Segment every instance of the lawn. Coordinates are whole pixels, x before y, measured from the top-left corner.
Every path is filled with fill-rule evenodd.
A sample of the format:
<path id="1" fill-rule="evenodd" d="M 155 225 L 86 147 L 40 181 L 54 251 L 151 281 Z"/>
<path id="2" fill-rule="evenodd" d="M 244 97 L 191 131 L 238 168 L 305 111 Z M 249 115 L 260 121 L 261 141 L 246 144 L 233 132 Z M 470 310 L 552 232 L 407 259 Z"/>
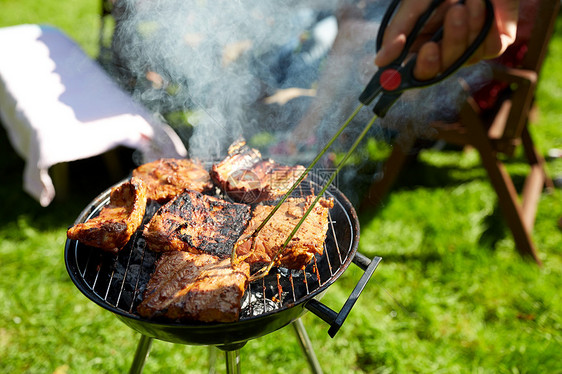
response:
<path id="1" fill-rule="evenodd" d="M 540 268 L 516 254 L 512 237 L 497 210 L 496 198 L 475 152 L 423 151 L 419 164 L 410 170 L 418 179 L 402 177 L 380 211 L 361 215 L 360 251 L 369 256 L 382 255 L 383 261 L 335 339 L 328 337 L 326 323 L 309 313 L 303 319 L 325 373 L 562 373 L 562 303 L 559 288 L 562 284 L 562 233 L 556 223 L 562 215 L 562 190 L 541 196 L 533 237 L 545 266 Z M 112 182 L 99 159 L 74 163 L 69 172 L 73 181 L 68 199 L 43 208 L 21 190 L 23 161 L 15 154 L 2 129 L 0 136 L 0 311 L 0 373 L 119 373 L 128 371 L 139 335 L 80 294 L 66 273 L 63 256 L 66 229 L 89 201 Z M 78 41 L 91 56 L 97 55 L 98 1 L 0 1 L 0 26 L 38 22 L 52 24 L 61 28 Z M 562 23 L 560 18 L 544 69 L 537 96 L 538 114 L 531 130 L 540 150 L 545 155 L 550 148 L 562 147 Z M 307 373 L 307 364 L 290 327 L 249 342 L 241 349 L 242 372 Z M 155 340 L 145 368 L 146 373 L 179 372 L 208 373 L 208 347 L 176 345 Z M 323 302 L 338 311 L 363 272 L 352 265 L 326 294 Z M 526 171 L 520 156 L 508 164 L 511 172 L 521 175 Z M 562 175 L 562 160 L 547 160 L 550 175 Z M 224 372 L 224 357 L 218 355 L 217 372 Z"/>

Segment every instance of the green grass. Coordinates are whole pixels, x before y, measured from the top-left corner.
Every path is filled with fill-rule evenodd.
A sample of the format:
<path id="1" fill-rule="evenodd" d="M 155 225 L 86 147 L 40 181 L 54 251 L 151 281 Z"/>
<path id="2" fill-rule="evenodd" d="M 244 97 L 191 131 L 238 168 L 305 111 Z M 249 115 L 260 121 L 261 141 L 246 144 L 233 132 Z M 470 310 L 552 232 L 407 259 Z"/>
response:
<path id="1" fill-rule="evenodd" d="M 556 223 L 562 215 L 562 198 L 560 189 L 541 197 L 533 236 L 545 266 L 541 268 L 521 258 L 514 249 L 513 240 L 497 210 L 495 195 L 474 152 L 427 151 L 400 181 L 379 213 L 362 215 L 360 250 L 368 256 L 381 255 L 383 261 L 336 338 L 329 339 L 326 323 L 309 313 L 303 318 L 325 373 L 562 373 L 562 303 L 559 288 L 562 283 L 562 234 Z M 21 190 L 23 163 L 14 153 L 2 131 L 0 138 L 0 311 L 0 373 L 118 373 L 128 371 L 139 336 L 111 315 L 83 297 L 69 279 L 64 266 L 63 251 L 66 229 L 89 200 L 111 183 L 99 160 L 73 163 L 70 171 L 73 182 L 69 200 L 42 208 Z M 0 1 L 0 26 L 29 22 L 50 23 L 67 31 L 93 56 L 97 50 L 98 5 L 96 1 Z M 562 22 L 558 22 L 557 32 L 545 65 L 537 100 L 540 111 L 532 130 L 541 151 L 562 146 L 562 41 Z M 307 373 L 307 365 L 291 329 L 287 328 L 248 343 L 241 351 L 243 372 Z M 145 368 L 146 373 L 176 372 L 207 373 L 207 348 L 155 341 Z M 338 311 L 362 273 L 353 265 L 328 291 L 322 302 Z M 551 175 L 562 174 L 561 160 L 547 162 Z M 519 158 L 508 166 L 517 175 L 523 175 L 526 170 Z M 224 372 L 224 357 L 219 354 L 218 372 Z M 92 176 L 80 171 L 84 168 L 96 170 Z"/>

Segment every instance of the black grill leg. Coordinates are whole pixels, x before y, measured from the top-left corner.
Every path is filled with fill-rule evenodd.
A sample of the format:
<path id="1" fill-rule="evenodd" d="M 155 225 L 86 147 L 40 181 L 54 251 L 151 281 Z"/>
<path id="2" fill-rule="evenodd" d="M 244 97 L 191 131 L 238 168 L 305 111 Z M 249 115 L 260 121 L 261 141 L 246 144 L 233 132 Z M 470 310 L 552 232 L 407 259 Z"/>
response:
<path id="1" fill-rule="evenodd" d="M 307 358 L 312 373 L 317 374 L 322 374 L 322 369 L 316 356 L 313 347 L 306 331 L 303 323 L 300 318 L 291 323 L 297 336 L 302 349 Z"/>
<path id="2" fill-rule="evenodd" d="M 129 374 L 141 374 L 143 370 L 146 359 L 148 356 L 153 340 L 153 338 L 145 336 L 146 335 L 141 334 L 141 337 L 137 346 L 133 362 L 130 369 Z"/>

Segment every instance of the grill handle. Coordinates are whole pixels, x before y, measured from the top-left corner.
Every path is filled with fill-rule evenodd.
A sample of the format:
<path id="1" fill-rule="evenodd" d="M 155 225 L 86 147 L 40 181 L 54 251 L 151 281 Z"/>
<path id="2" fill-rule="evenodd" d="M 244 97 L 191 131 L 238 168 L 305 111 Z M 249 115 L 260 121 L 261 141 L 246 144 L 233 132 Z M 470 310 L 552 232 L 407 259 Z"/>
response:
<path id="1" fill-rule="evenodd" d="M 337 333 L 343 324 L 364 288 L 376 269 L 382 258 L 377 256 L 371 260 L 357 251 L 352 261 L 364 271 L 364 273 L 357 284 L 338 314 L 336 312 L 316 299 L 312 299 L 306 303 L 305 307 L 331 326 L 327 333 L 333 338 Z"/>

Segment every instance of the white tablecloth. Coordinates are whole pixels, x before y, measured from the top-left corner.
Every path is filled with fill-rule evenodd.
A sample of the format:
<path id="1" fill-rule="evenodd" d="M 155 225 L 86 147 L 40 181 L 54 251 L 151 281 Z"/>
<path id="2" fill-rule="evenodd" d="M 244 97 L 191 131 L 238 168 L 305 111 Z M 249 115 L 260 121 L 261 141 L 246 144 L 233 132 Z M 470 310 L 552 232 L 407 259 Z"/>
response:
<path id="1" fill-rule="evenodd" d="M 187 153 L 181 141 L 171 128 L 155 118 L 115 83 L 97 63 L 86 55 L 77 44 L 60 31 L 50 26 L 28 25 L 0 28 L 0 118 L 16 151 L 26 160 L 24 175 L 24 189 L 45 206 L 51 202 L 55 194 L 53 184 L 48 172 L 49 167 L 55 164 L 95 156 L 120 145 L 138 149 L 143 153 L 145 163 L 160 157 L 184 157 Z"/>

